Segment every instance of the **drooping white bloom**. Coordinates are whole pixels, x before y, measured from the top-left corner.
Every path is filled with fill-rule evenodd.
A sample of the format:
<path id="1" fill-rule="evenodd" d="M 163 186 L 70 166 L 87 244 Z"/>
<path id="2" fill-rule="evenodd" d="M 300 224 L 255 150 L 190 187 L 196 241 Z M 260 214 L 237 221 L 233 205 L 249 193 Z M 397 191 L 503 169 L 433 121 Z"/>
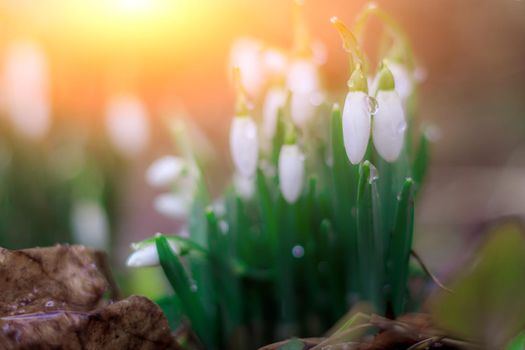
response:
<path id="1" fill-rule="evenodd" d="M 3 90 L 5 94 L 5 105 L 7 114 L 16 129 L 23 135 L 30 138 L 37 139 L 43 137 L 49 128 L 50 124 L 50 114 L 49 71 L 48 64 L 45 53 L 37 44 L 27 41 L 18 41 L 9 45 L 7 48 L 4 67 L 4 73 Z"/>
<path id="2" fill-rule="evenodd" d="M 284 107 L 287 97 L 287 93 L 285 89 L 281 88 L 272 88 L 267 93 L 263 107 L 263 130 L 266 137 L 271 139 L 274 136 L 276 129 L 278 112 L 280 108 Z"/>
<path id="3" fill-rule="evenodd" d="M 265 79 L 263 55 L 262 56 L 263 47 L 262 43 L 255 39 L 246 37 L 237 39 L 233 44 L 230 53 L 230 70 L 235 67 L 239 68 L 241 72 L 241 81 L 242 85 L 251 96 L 258 96 L 260 93 L 265 83 Z"/>
<path id="4" fill-rule="evenodd" d="M 158 266 L 160 263 L 158 254 L 156 246 L 154 242 L 138 246 L 133 243 L 132 247 L 135 251 L 130 255 L 126 263 L 130 267 L 149 267 Z M 169 245 L 172 250 L 177 255 L 179 250 L 175 242 L 168 240 Z"/>
<path id="5" fill-rule="evenodd" d="M 297 126 L 304 127 L 315 116 L 315 112 L 317 107 L 314 100 L 320 89 L 320 80 L 317 66 L 312 60 L 301 59 L 293 62 L 290 66 L 287 78 L 287 85 L 292 93 L 291 100 L 290 112 L 292 119 Z"/>
<path id="6" fill-rule="evenodd" d="M 405 133 L 407 125 L 405 115 L 401 98 L 395 90 L 380 90 L 377 94 L 378 109 L 373 120 L 373 142 L 376 149 L 380 156 L 389 162 L 393 162 L 398 158 L 403 146 Z"/>
<path id="7" fill-rule="evenodd" d="M 149 140 L 149 130 L 148 115 L 145 107 L 141 100 L 137 97 L 132 95 L 120 95 L 112 98 L 109 102 L 106 109 L 106 125 L 111 141 L 117 149 L 125 155 L 131 157 L 136 156 L 145 149 Z"/>
<path id="8" fill-rule="evenodd" d="M 232 156 L 233 162 L 238 173 L 245 177 L 252 177 L 255 173 L 257 165 L 259 146 L 258 142 L 257 127 L 252 118 L 247 116 L 236 116 L 233 119 L 230 131 L 230 149 Z"/>
<path id="9" fill-rule="evenodd" d="M 280 152 L 279 159 L 279 184 L 281 192 L 286 201 L 291 204 L 296 202 L 302 192 L 304 177 L 304 156 L 297 144 L 292 144 L 290 145 L 283 145 Z"/>
<path id="10" fill-rule="evenodd" d="M 280 50 L 273 48 L 269 48 L 265 50 L 264 49 L 263 58 L 266 73 L 270 77 L 276 77 L 283 76 L 287 70 L 288 64 L 288 59 L 285 54 L 283 54 Z"/>
<path id="11" fill-rule="evenodd" d="M 191 204 L 191 198 L 183 194 L 164 193 L 157 196 L 154 200 L 154 208 L 160 213 L 168 217 L 175 219 L 184 219 L 188 214 L 190 210 Z"/>
<path id="12" fill-rule="evenodd" d="M 311 60 L 304 59 L 294 60 L 290 65 L 289 70 L 287 77 L 287 84 L 290 90 L 294 93 L 310 93 L 316 91 L 320 89 L 320 79 L 317 65 Z"/>
<path id="13" fill-rule="evenodd" d="M 186 162 L 183 158 L 174 156 L 169 156 L 169 155 L 158 159 L 149 167 L 146 173 L 146 179 L 149 185 L 155 187 L 160 187 L 167 186 L 174 183 L 179 177 L 186 166 Z"/>
<path id="14" fill-rule="evenodd" d="M 234 186 L 237 193 L 240 197 L 247 200 L 252 198 L 255 192 L 255 181 L 254 177 L 245 177 L 241 175 L 236 173 L 234 176 L 233 181 Z"/>
<path id="15" fill-rule="evenodd" d="M 75 242 L 83 245 L 97 249 L 104 250 L 108 248 L 109 238 L 109 226 L 106 212 L 98 202 L 93 200 L 79 200 L 74 203 L 72 210 L 71 222 L 73 235 Z"/>
<path id="16" fill-rule="evenodd" d="M 363 158 L 367 149 L 371 126 L 371 120 L 369 108 L 369 103 L 367 94 L 361 91 L 355 91 L 347 93 L 342 118 L 343 135 L 345 148 L 348 158 L 352 164 L 358 164 Z"/>

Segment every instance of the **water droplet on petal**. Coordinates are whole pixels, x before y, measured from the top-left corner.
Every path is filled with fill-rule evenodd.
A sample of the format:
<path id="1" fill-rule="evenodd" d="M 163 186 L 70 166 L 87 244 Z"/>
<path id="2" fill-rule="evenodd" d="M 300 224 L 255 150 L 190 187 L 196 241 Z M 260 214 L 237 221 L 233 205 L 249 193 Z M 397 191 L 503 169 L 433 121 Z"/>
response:
<path id="1" fill-rule="evenodd" d="M 407 123 L 403 120 L 399 122 L 396 127 L 396 131 L 398 134 L 399 135 L 403 134 L 407 128 Z"/>
<path id="2" fill-rule="evenodd" d="M 370 114 L 373 115 L 374 115 L 378 112 L 379 108 L 379 105 L 377 101 L 374 97 L 370 96 L 367 96 L 368 109 Z"/>
<path id="3" fill-rule="evenodd" d="M 377 169 L 374 165 L 370 163 L 369 165 L 370 169 L 370 172 L 368 180 L 370 184 L 371 184 L 377 180 L 378 180 L 379 177 Z"/>
<path id="4" fill-rule="evenodd" d="M 292 255 L 296 258 L 302 258 L 304 255 L 304 247 L 300 245 L 295 245 L 292 249 Z"/>

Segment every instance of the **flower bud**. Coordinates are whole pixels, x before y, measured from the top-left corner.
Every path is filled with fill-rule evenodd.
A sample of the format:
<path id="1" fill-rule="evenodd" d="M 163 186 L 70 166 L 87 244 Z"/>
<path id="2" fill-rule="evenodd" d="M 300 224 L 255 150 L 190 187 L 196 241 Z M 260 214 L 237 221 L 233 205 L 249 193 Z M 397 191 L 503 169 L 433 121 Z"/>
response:
<path id="1" fill-rule="evenodd" d="M 373 125 L 373 142 L 378 154 L 388 162 L 394 162 L 399 156 L 403 146 L 405 133 L 407 125 L 401 98 L 395 90 L 379 90 L 376 97 L 378 105 L 378 110 L 374 116 Z"/>
<path id="2" fill-rule="evenodd" d="M 230 56 L 230 68 L 235 67 L 239 67 L 241 74 L 242 84 L 245 88 L 250 96 L 254 97 L 259 95 L 265 83 L 264 63 L 262 54 L 263 48 L 262 43 L 255 39 L 246 37 L 238 39 L 235 41 L 231 49 Z"/>
<path id="3" fill-rule="evenodd" d="M 258 158 L 258 143 L 257 126 L 250 116 L 237 116 L 233 119 L 230 131 L 230 149 L 232 156 L 233 162 L 238 173 L 245 177 L 252 177 L 256 170 Z"/>
<path id="4" fill-rule="evenodd" d="M 279 109 L 285 106 L 287 97 L 287 93 L 285 89 L 281 88 L 273 88 L 268 91 L 266 96 L 263 108 L 263 130 L 267 138 L 271 139 L 274 135 L 276 130 L 277 120 Z"/>
<path id="5" fill-rule="evenodd" d="M 191 203 L 191 199 L 189 197 L 182 195 L 178 195 L 170 193 L 165 193 L 157 196 L 154 201 L 154 206 L 157 211 L 162 214 L 168 217 L 175 219 L 184 219 L 188 214 L 190 210 Z"/>
<path id="6" fill-rule="evenodd" d="M 158 254 L 155 242 L 144 244 L 132 244 L 132 248 L 135 250 L 129 257 L 126 263 L 128 267 L 149 267 L 158 266 L 160 263 Z M 169 245 L 172 250 L 175 254 L 178 254 L 179 249 L 173 241 L 168 240 Z"/>
<path id="7" fill-rule="evenodd" d="M 148 116 L 146 108 L 142 102 L 137 96 L 129 95 L 120 95 L 112 98 L 107 105 L 106 114 L 106 126 L 111 140 L 115 147 L 123 154 L 129 157 L 137 156 L 146 148 L 149 140 L 149 129 Z"/>
<path id="8" fill-rule="evenodd" d="M 180 157 L 170 156 L 164 156 L 164 157 L 157 159 L 148 169 L 146 173 L 146 179 L 149 185 L 153 187 L 159 187 L 168 186 L 174 183 L 179 177 L 186 165 L 186 163 L 184 159 Z"/>
<path id="9" fill-rule="evenodd" d="M 343 135 L 346 152 L 349 159 L 352 164 L 357 164 L 361 162 L 365 154 L 367 149 L 371 126 L 371 122 L 368 97 L 366 93 L 362 91 L 350 91 L 346 97 L 342 118 Z"/>
<path id="10" fill-rule="evenodd" d="M 233 183 L 235 188 L 236 193 L 243 199 L 248 200 L 252 198 L 255 192 L 255 183 L 253 177 L 245 177 L 239 174 L 235 174 L 233 179 Z"/>
<path id="11" fill-rule="evenodd" d="M 291 204 L 296 202 L 302 192 L 304 176 L 304 156 L 297 144 L 287 144 L 282 146 L 279 157 L 279 184 L 281 192 L 286 201 Z"/>

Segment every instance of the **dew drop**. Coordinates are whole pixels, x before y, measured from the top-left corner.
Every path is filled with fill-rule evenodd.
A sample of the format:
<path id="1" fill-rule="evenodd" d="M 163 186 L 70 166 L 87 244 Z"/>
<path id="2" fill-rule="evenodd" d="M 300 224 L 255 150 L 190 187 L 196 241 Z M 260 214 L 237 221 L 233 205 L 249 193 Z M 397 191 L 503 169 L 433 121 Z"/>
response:
<path id="1" fill-rule="evenodd" d="M 298 258 L 302 258 L 304 255 L 304 247 L 300 245 L 295 245 L 292 249 L 292 253 L 293 257 Z"/>
<path id="2" fill-rule="evenodd" d="M 374 97 L 370 96 L 367 96 L 368 109 L 370 114 L 373 115 L 374 115 L 378 112 L 379 108 L 379 105 L 377 101 Z"/>
<path id="3" fill-rule="evenodd" d="M 197 284 L 194 282 L 192 282 L 190 286 L 190 290 L 193 292 L 197 292 L 198 288 Z"/>
<path id="4" fill-rule="evenodd" d="M 48 301 L 45 303 L 45 307 L 50 308 L 54 307 L 55 305 L 54 301 L 50 301 L 52 300 Z"/>
<path id="5" fill-rule="evenodd" d="M 407 128 L 407 123 L 403 120 L 398 123 L 396 127 L 396 131 L 398 134 L 399 135 L 403 134 Z"/>
<path id="6" fill-rule="evenodd" d="M 368 180 L 370 184 L 371 184 L 377 180 L 378 180 L 379 177 L 377 169 L 374 165 L 370 163 L 369 165 L 370 169 L 370 172 Z"/>

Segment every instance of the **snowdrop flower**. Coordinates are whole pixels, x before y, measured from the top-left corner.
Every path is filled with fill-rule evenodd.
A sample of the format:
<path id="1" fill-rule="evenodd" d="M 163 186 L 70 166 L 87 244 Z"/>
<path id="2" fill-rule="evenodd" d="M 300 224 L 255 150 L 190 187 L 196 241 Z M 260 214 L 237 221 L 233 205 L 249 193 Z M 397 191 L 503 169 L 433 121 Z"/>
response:
<path id="1" fill-rule="evenodd" d="M 255 174 L 258 158 L 258 142 L 257 127 L 252 118 L 246 115 L 239 115 L 234 117 L 232 123 L 230 131 L 230 149 L 236 170 L 239 174 L 245 177 L 251 177 Z"/>
<path id="2" fill-rule="evenodd" d="M 191 204 L 191 198 L 183 194 L 164 193 L 157 196 L 154 201 L 154 208 L 160 213 L 170 218 L 177 219 L 184 219 L 188 214 L 190 210 Z"/>
<path id="3" fill-rule="evenodd" d="M 149 267 L 158 266 L 160 262 L 155 242 L 143 244 L 132 244 L 132 248 L 134 251 L 129 257 L 126 263 L 130 267 Z M 169 245 L 172 250 L 174 254 L 178 254 L 179 250 L 176 244 L 172 241 L 168 240 Z"/>
<path id="4" fill-rule="evenodd" d="M 137 96 L 130 95 L 120 95 L 112 98 L 109 102 L 106 109 L 106 126 L 111 140 L 115 147 L 125 155 L 131 157 L 136 156 L 145 149 L 149 140 L 149 128 L 147 111 L 144 105 Z"/>
<path id="5" fill-rule="evenodd" d="M 394 88 L 395 84 L 393 75 L 385 64 L 381 70 L 380 75 L 377 96 L 378 109 L 374 117 L 373 126 L 373 142 L 376 149 L 380 156 L 389 162 L 394 162 L 399 156 L 403 146 L 405 133 L 407 125 L 401 97 Z"/>
<path id="6" fill-rule="evenodd" d="M 33 42 L 18 41 L 9 45 L 7 49 L 4 67 L 4 75 L 3 88 L 5 95 L 5 106 L 9 117 L 15 128 L 23 135 L 30 138 L 38 139 L 44 136 L 49 128 L 50 124 L 50 113 L 49 72 L 47 59 L 45 54 L 41 48 Z"/>
<path id="7" fill-rule="evenodd" d="M 248 200 L 252 198 L 255 192 L 255 181 L 254 177 L 245 177 L 239 174 L 235 174 L 233 179 L 233 183 L 236 191 L 239 196 L 244 199 Z"/>
<path id="8" fill-rule="evenodd" d="M 174 156 L 165 156 L 155 161 L 148 169 L 146 173 L 146 179 L 149 185 L 153 187 L 160 187 L 167 186 L 174 183 L 180 176 L 186 166 L 186 162 L 183 158 Z"/>
<path id="9" fill-rule="evenodd" d="M 365 91 L 367 83 L 360 66 L 357 66 L 352 75 L 349 81 L 350 90 L 346 97 L 342 117 L 342 125 L 345 150 L 349 159 L 352 164 L 357 164 L 361 162 L 367 149 L 371 126 L 371 120 L 369 106 L 369 98 Z"/>
<path id="10" fill-rule="evenodd" d="M 287 95 L 287 91 L 283 88 L 274 87 L 268 91 L 265 100 L 263 107 L 263 130 L 266 137 L 270 139 L 275 135 L 277 120 L 279 109 L 284 107 L 286 103 Z"/>
<path id="11" fill-rule="evenodd" d="M 291 100 L 290 112 L 292 119 L 297 126 L 304 127 L 308 122 L 314 118 L 316 109 L 316 105 L 312 103 L 312 99 L 317 94 L 320 89 L 320 80 L 317 66 L 312 60 L 306 59 L 299 59 L 291 63 L 287 77 L 287 85 L 292 93 Z"/>
<path id="12" fill-rule="evenodd" d="M 264 64 L 262 52 L 263 48 L 262 44 L 258 40 L 251 38 L 238 38 L 233 44 L 230 53 L 230 68 L 239 67 L 242 74 L 241 79 L 242 84 L 249 94 L 251 96 L 258 96 L 265 84 Z"/>
<path id="13" fill-rule="evenodd" d="M 106 212 L 98 202 L 93 200 L 78 200 L 73 205 L 71 221 L 74 240 L 78 243 L 87 246 L 97 249 L 103 250 L 107 249 L 109 242 L 109 226 Z"/>
<path id="14" fill-rule="evenodd" d="M 295 134 L 290 137 L 287 137 L 288 139 L 286 144 L 282 146 L 279 156 L 278 168 L 279 176 L 279 186 L 282 194 L 286 201 L 291 204 L 296 202 L 300 196 L 302 191 L 304 178 L 304 155 L 295 141 Z"/>
<path id="15" fill-rule="evenodd" d="M 269 48 L 264 51 L 263 56 L 263 60 L 265 69 L 265 73 L 270 77 L 276 78 L 284 76 L 288 66 L 288 59 L 285 54 L 283 54 L 280 50 L 273 48 Z"/>

